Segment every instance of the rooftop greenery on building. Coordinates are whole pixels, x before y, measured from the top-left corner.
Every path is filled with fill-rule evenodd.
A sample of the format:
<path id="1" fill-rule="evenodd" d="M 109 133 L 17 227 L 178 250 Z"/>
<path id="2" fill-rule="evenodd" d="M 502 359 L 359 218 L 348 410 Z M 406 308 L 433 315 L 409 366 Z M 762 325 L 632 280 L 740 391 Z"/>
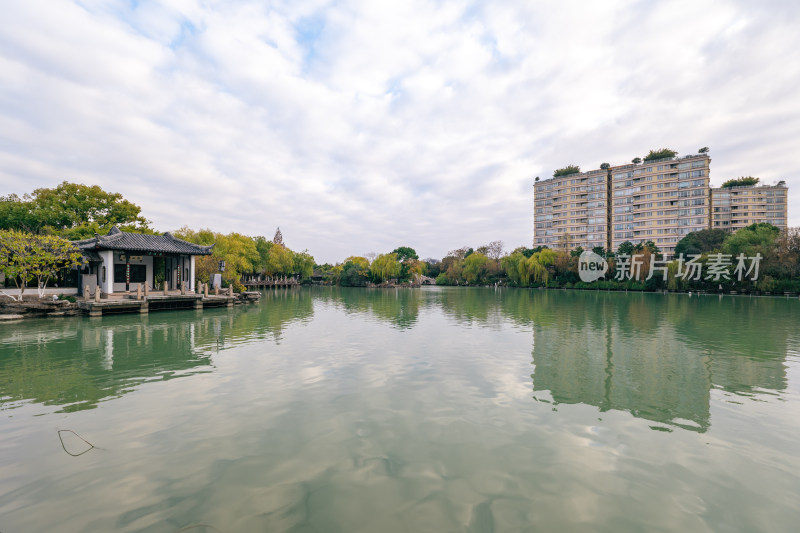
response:
<path id="1" fill-rule="evenodd" d="M 677 155 L 677 151 L 672 150 L 667 148 L 663 148 L 659 150 L 650 150 L 648 154 L 643 159 L 644 162 L 651 162 L 660 159 L 673 158 Z"/>
<path id="2" fill-rule="evenodd" d="M 568 165 L 568 166 L 555 170 L 552 177 L 559 177 L 574 174 L 580 173 L 580 167 L 576 165 Z"/>
<path id="3" fill-rule="evenodd" d="M 746 187 L 753 186 L 759 183 L 760 178 L 749 176 L 744 176 L 737 178 L 728 180 L 724 182 L 720 187 L 724 189 L 736 187 Z"/>
<path id="4" fill-rule="evenodd" d="M 696 153 L 686 155 L 678 157 L 676 151 L 666 148 L 658 150 L 650 150 L 647 156 L 643 159 L 638 157 L 633 159 L 632 163 L 617 165 L 613 165 L 604 162 L 596 169 L 584 172 L 585 175 L 600 173 L 610 170 L 617 171 L 632 169 L 643 163 L 653 164 L 668 161 L 672 161 L 690 159 L 709 158 L 708 151 L 708 147 L 703 147 Z M 551 178 L 542 178 L 536 177 L 535 182 L 538 183 L 548 182 L 552 179 L 581 173 L 580 166 L 571 164 L 559 169 L 555 170 Z"/>

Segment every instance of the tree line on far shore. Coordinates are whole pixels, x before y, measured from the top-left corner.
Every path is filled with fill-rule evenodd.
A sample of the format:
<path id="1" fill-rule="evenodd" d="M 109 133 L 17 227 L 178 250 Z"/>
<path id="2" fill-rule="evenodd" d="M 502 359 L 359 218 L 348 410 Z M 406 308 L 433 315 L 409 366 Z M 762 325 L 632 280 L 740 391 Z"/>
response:
<path id="1" fill-rule="evenodd" d="M 390 252 L 351 256 L 336 264 L 318 264 L 307 250 L 296 252 L 285 246 L 279 228 L 271 241 L 262 236 L 253 237 L 234 232 L 225 234 L 208 229 L 195 230 L 185 227 L 173 232 L 173 236 L 201 245 L 214 244 L 212 255 L 196 258 L 197 280 L 208 282 L 212 274 L 219 272 L 219 261 L 225 261 L 224 283 L 242 291 L 242 280 L 251 277 L 292 277 L 303 283 L 318 283 L 360 287 L 376 284 L 418 283 L 423 280 L 435 280 L 437 285 L 539 287 L 636 290 L 736 290 L 770 292 L 800 292 L 800 229 L 781 230 L 763 222 L 734 232 L 715 229 L 690 233 L 678 243 L 675 254 L 685 258 L 664 262 L 659 249 L 652 241 L 635 245 L 626 241 L 616 251 L 597 248 L 591 251 L 608 261 L 608 272 L 599 280 L 589 283 L 581 281 L 578 268 L 582 248 L 570 251 L 521 247 L 505 253 L 502 241 L 494 241 L 481 246 L 454 249 L 441 259 L 421 259 L 411 246 L 399 246 Z M 23 287 L 33 282 L 40 286 L 79 264 L 79 255 L 68 241 L 107 233 L 114 225 L 125 231 L 152 234 L 157 233 L 141 214 L 141 208 L 116 193 L 108 193 L 99 187 L 64 182 L 53 189 L 38 189 L 21 197 L 14 195 L 0 197 L 0 268 L 8 281 Z M 723 256 L 731 262 L 723 275 L 711 278 L 689 279 L 681 274 L 690 255 L 698 255 L 693 261 L 706 269 Z M 736 256 L 760 257 L 758 279 L 738 281 L 735 275 Z M 632 255 L 638 255 L 640 268 L 616 280 L 621 265 Z M 659 261 L 666 272 L 666 280 L 660 275 L 649 277 L 650 267 Z"/>
<path id="2" fill-rule="evenodd" d="M 435 279 L 436 285 L 536 287 L 651 291 L 670 290 L 686 290 L 758 292 L 800 292 L 800 228 L 782 229 L 766 223 L 757 223 L 734 232 L 717 229 L 703 230 L 689 234 L 677 244 L 673 259 L 667 261 L 654 242 L 639 243 L 623 242 L 616 251 L 598 247 L 590 250 L 607 262 L 608 270 L 599 280 L 582 282 L 579 271 L 582 248 L 569 251 L 539 247 L 533 248 L 519 247 L 508 253 L 503 253 L 503 243 L 498 240 L 476 248 L 464 247 L 450 251 L 444 258 L 419 260 L 411 247 L 401 247 L 388 254 L 379 255 L 372 262 L 366 257 L 350 257 L 338 265 L 319 265 L 317 275 L 327 283 L 348 286 L 363 286 L 393 278 L 400 283 L 413 281 L 416 273 Z M 746 267 L 746 272 L 737 272 L 737 267 Z"/>

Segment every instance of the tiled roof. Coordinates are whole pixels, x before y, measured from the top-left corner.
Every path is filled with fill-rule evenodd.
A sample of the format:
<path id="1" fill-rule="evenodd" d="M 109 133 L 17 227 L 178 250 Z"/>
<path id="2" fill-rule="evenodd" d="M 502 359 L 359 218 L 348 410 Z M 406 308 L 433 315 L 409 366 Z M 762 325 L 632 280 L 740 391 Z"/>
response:
<path id="1" fill-rule="evenodd" d="M 82 248 L 81 251 L 85 260 L 91 262 L 99 262 L 103 260 L 95 250 L 86 248 Z"/>
<path id="2" fill-rule="evenodd" d="M 104 236 L 99 236 L 74 242 L 82 251 L 101 250 L 112 250 L 151 253 L 160 253 L 194 255 L 210 255 L 213 246 L 202 246 L 179 239 L 173 236 L 168 232 L 162 235 L 151 235 L 123 232 L 115 226 Z"/>

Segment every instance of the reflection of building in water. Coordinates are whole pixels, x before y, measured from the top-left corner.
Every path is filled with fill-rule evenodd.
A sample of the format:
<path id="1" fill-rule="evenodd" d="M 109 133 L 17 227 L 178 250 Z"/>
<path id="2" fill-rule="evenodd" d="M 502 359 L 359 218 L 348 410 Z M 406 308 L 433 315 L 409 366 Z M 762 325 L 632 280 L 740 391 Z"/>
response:
<path id="1" fill-rule="evenodd" d="M 716 299 L 693 303 L 685 301 L 663 305 L 661 314 L 655 314 L 646 301 L 620 300 L 619 296 L 612 295 L 604 298 L 576 296 L 569 308 L 573 313 L 543 316 L 534 327 L 533 360 L 534 364 L 533 387 L 534 391 L 549 391 L 554 402 L 572 404 L 581 403 L 596 406 L 602 411 L 623 410 L 645 419 L 704 432 L 710 425 L 710 391 L 713 387 L 739 394 L 767 390 L 783 391 L 787 386 L 784 362 L 787 344 L 786 331 L 767 325 L 769 313 L 761 320 L 750 317 L 738 304 L 720 304 Z M 763 321 L 762 335 L 753 335 L 753 330 L 737 331 L 736 324 L 750 320 L 754 326 Z M 750 313 L 758 314 L 760 309 L 750 309 Z M 752 308 L 761 304 L 746 302 Z"/>
<path id="2" fill-rule="evenodd" d="M 713 385 L 726 391 L 737 393 L 749 393 L 766 390 L 781 391 L 787 388 L 787 379 L 782 357 L 777 363 L 773 358 L 753 357 L 737 357 L 713 358 L 711 368 Z"/>
<path id="3" fill-rule="evenodd" d="M 706 430 L 709 425 L 709 393 L 711 382 L 707 356 L 684 347 L 678 340 L 670 338 L 666 327 L 644 339 L 621 335 L 615 327 L 594 327 L 588 324 L 577 330 L 548 327 L 535 329 L 534 368 L 533 382 L 535 391 L 549 390 L 555 403 L 582 403 L 597 406 L 601 411 L 614 410 L 628 411 L 636 416 L 662 423 L 684 425 L 691 429 Z"/>

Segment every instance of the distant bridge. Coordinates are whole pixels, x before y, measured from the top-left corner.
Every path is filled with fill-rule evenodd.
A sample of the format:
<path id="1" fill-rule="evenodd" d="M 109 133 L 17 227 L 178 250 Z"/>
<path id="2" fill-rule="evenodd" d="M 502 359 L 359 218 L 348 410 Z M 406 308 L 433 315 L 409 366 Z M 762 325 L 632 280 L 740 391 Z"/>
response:
<path id="1" fill-rule="evenodd" d="M 242 284 L 249 288 L 259 288 L 282 287 L 286 287 L 299 286 L 299 282 L 296 278 L 283 276 L 284 277 L 272 276 L 253 276 L 249 277 L 242 278 Z"/>

